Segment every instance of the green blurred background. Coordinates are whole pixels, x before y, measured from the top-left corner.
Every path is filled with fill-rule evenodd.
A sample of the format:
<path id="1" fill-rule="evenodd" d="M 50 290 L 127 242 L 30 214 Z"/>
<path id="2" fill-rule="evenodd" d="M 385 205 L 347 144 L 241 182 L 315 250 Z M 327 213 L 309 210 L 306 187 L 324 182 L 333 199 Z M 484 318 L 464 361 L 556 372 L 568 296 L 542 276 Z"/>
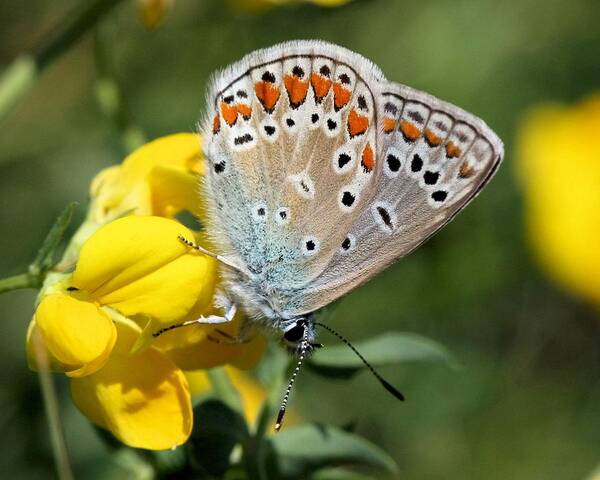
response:
<path id="1" fill-rule="evenodd" d="M 332 10 L 310 5 L 286 5 L 256 14 L 213 0 L 177 0 L 162 26 L 150 32 L 141 21 L 134 1 L 122 2 L 100 22 L 107 63 L 101 68 L 113 74 L 122 92 L 123 109 L 117 122 L 105 115 L 97 100 L 98 62 L 91 33 L 48 67 L 29 94 L 0 122 L 0 277 L 24 272 L 58 212 L 71 200 L 80 201 L 79 220 L 84 214 L 89 182 L 98 170 L 123 159 L 122 125 L 135 124 L 148 139 L 174 132 L 193 130 L 203 104 L 208 74 L 256 48 L 295 38 L 318 38 L 338 43 L 373 59 L 389 78 L 433 93 L 483 117 L 506 142 L 506 160 L 493 182 L 469 208 L 430 242 L 343 300 L 330 323 L 354 341 L 391 330 L 419 332 L 444 344 L 455 354 L 463 368 L 418 364 L 382 370 L 409 397 L 401 406 L 368 375 L 360 374 L 351 381 L 326 380 L 307 370 L 299 382 L 294 404 L 306 418 L 341 425 L 356 421 L 357 431 L 385 448 L 399 462 L 402 479 L 586 479 L 600 462 L 600 341 L 598 311 L 554 287 L 537 267 L 524 237 L 521 196 L 515 179 L 514 138 L 523 112 L 533 105 L 548 100 L 573 102 L 600 87 L 600 6 L 596 0 L 508 0 L 356 1 Z M 36 292 L 18 291 L 0 296 L 2 331 L 0 338 L 0 469 L 3 478 L 52 478 L 54 472 L 37 376 L 26 368 L 24 339 Z M 21 53 L 37 47 L 81 2 L 40 0 L 4 1 L 0 1 L 0 65 L 6 66 Z M 70 403 L 64 378 L 57 376 L 67 439 L 78 479 L 88 477 L 108 454 L 85 418 Z"/>

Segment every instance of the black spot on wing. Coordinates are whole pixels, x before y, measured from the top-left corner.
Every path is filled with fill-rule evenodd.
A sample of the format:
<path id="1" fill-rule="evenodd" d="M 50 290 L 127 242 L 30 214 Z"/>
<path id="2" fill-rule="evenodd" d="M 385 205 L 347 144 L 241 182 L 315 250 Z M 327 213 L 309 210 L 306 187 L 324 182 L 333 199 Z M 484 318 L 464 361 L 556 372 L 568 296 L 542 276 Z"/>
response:
<path id="1" fill-rule="evenodd" d="M 448 193 L 447 192 L 442 190 L 439 190 L 432 193 L 431 198 L 436 202 L 442 203 L 447 197 Z"/>
<path id="2" fill-rule="evenodd" d="M 265 71 L 261 77 L 263 81 L 270 83 L 275 83 L 275 79 L 276 81 L 274 74 L 268 71 Z"/>
<path id="3" fill-rule="evenodd" d="M 253 139 L 252 135 L 249 133 L 247 133 L 243 135 L 235 138 L 234 140 L 234 144 L 237 145 L 243 145 L 243 144 L 251 142 Z"/>
<path id="4" fill-rule="evenodd" d="M 377 211 L 381 218 L 383 222 L 389 229 L 393 230 L 394 228 L 393 224 L 392 223 L 391 217 L 389 213 L 384 207 L 378 206 Z"/>
<path id="5" fill-rule="evenodd" d="M 342 168 L 351 161 L 351 157 L 347 154 L 345 153 L 341 153 L 338 157 L 338 165 L 340 169 Z"/>
<path id="6" fill-rule="evenodd" d="M 397 156 L 389 153 L 386 159 L 388 166 L 389 170 L 393 172 L 398 172 L 401 166 L 401 162 Z"/>
<path id="7" fill-rule="evenodd" d="M 423 176 L 423 177 L 425 184 L 430 185 L 435 185 L 439 179 L 440 175 L 439 172 L 436 172 L 426 171 Z"/>
<path id="8" fill-rule="evenodd" d="M 319 70 L 320 74 L 326 77 L 329 77 L 331 72 L 330 68 L 326 65 L 323 65 Z"/>
<path id="9" fill-rule="evenodd" d="M 348 191 L 344 191 L 341 200 L 343 205 L 347 207 L 351 207 L 354 203 L 356 198 L 352 193 Z"/>
<path id="10" fill-rule="evenodd" d="M 423 161 L 419 155 L 416 153 L 413 157 L 411 164 L 411 171 L 417 173 L 415 172 L 419 172 L 422 169 L 423 165 Z"/>

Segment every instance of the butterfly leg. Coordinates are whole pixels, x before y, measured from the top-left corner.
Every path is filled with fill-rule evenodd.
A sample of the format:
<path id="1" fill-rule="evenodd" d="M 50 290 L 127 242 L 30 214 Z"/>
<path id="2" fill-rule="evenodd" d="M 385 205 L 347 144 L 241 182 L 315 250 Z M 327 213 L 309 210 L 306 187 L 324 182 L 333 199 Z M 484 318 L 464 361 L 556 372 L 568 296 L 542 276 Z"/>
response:
<path id="1" fill-rule="evenodd" d="M 153 333 L 153 337 L 157 337 L 166 332 L 174 329 L 197 324 L 212 324 L 212 325 L 231 322 L 232 321 L 237 311 L 237 307 L 234 303 L 230 303 L 223 316 L 215 315 L 201 316 L 197 319 L 187 321 L 165 327 Z"/>
<path id="2" fill-rule="evenodd" d="M 237 335 L 232 335 L 228 333 L 221 329 L 217 328 L 214 331 L 214 333 L 219 335 L 210 335 L 206 338 L 216 343 L 221 343 L 229 345 L 233 345 L 249 343 L 254 337 L 251 332 L 251 328 L 248 328 L 249 323 L 245 322 Z"/>

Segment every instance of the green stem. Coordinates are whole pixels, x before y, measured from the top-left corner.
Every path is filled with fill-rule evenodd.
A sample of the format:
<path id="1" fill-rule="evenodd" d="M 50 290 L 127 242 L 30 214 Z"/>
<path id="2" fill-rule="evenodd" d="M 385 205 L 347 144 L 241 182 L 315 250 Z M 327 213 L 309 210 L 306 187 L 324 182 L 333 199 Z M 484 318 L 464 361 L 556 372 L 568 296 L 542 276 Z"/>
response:
<path id="1" fill-rule="evenodd" d="M 55 387 L 52 376 L 49 370 L 49 360 L 47 351 L 42 339 L 38 331 L 34 330 L 33 339 L 35 357 L 38 368 L 38 376 L 43 397 L 45 410 L 49 426 L 51 444 L 55 459 L 58 477 L 61 480 L 73 480 L 73 476 L 72 472 L 59 410 L 58 400 Z"/>
<path id="2" fill-rule="evenodd" d="M 41 42 L 40 46 L 32 51 L 19 56 L 7 67 L 0 77 L 0 120 L 4 117 L 19 100 L 29 92 L 42 72 L 56 59 L 82 38 L 85 33 L 91 28 L 121 0 L 96 0 L 85 2 L 82 10 L 72 16 L 71 20 L 64 20 L 59 23 L 60 27 L 51 33 L 48 38 Z"/>
<path id="3" fill-rule="evenodd" d="M 14 290 L 30 288 L 39 288 L 41 285 L 40 279 L 37 277 L 28 273 L 24 273 L 2 279 L 0 279 L 0 294 L 6 292 Z"/>

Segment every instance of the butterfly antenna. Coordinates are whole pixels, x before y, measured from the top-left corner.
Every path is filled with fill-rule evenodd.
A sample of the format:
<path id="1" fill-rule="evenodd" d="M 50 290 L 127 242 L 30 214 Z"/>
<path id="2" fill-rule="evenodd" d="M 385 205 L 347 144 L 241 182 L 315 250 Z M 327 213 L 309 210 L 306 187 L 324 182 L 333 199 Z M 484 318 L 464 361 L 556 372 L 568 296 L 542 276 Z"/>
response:
<path id="1" fill-rule="evenodd" d="M 336 331 L 330 327 L 322 323 L 318 322 L 314 322 L 314 324 L 320 326 L 334 335 L 346 344 L 360 359 L 364 364 L 370 371 L 379 381 L 384 388 L 395 397 L 401 401 L 404 401 L 405 399 L 404 395 L 397 389 L 383 378 L 362 355 L 346 338 Z"/>
<path id="2" fill-rule="evenodd" d="M 221 255 L 216 254 L 193 242 L 187 239 L 181 235 L 178 235 L 178 239 L 187 246 L 213 258 L 223 264 L 246 275 L 246 276 L 250 276 L 250 273 L 245 269 L 237 265 L 225 257 Z"/>
<path id="3" fill-rule="evenodd" d="M 275 427 L 275 431 L 278 432 L 280 431 L 284 417 L 286 412 L 287 406 L 291 391 L 302 365 L 305 358 L 306 352 L 308 348 L 308 342 L 307 335 L 309 330 L 305 329 L 301 347 L 298 361 L 290 379 L 280 406 L 279 412 L 276 420 Z"/>

